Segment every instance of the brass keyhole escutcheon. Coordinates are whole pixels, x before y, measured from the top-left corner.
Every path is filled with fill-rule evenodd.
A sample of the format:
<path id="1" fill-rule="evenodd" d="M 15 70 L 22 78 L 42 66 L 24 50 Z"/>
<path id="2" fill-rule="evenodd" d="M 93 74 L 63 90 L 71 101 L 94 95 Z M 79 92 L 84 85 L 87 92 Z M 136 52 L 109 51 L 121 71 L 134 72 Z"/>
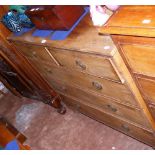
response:
<path id="1" fill-rule="evenodd" d="M 81 68 L 82 70 L 86 70 L 86 65 L 83 63 L 81 62 L 83 61 L 77 60 L 75 62 L 77 66 Z"/>
<path id="2" fill-rule="evenodd" d="M 122 127 L 124 131 L 129 132 L 130 130 L 129 126 L 125 124 L 122 124 L 121 127 Z"/>
<path id="3" fill-rule="evenodd" d="M 102 85 L 99 83 L 95 81 L 93 81 L 92 84 L 93 87 L 95 87 L 95 89 L 100 90 L 102 89 Z"/>
<path id="4" fill-rule="evenodd" d="M 52 74 L 52 70 L 49 68 L 45 68 L 45 69 L 48 73 Z"/>
<path id="5" fill-rule="evenodd" d="M 37 56 L 35 51 L 33 51 L 32 54 L 33 57 L 36 57 Z"/>
<path id="6" fill-rule="evenodd" d="M 117 112 L 117 108 L 114 107 L 109 104 L 107 105 L 108 109 L 109 109 L 113 112 Z"/>

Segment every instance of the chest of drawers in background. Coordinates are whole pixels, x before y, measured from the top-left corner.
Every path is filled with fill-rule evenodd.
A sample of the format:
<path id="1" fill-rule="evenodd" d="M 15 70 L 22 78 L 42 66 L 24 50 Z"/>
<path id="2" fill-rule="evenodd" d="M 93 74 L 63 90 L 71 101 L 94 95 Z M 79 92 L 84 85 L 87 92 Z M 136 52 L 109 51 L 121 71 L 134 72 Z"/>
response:
<path id="1" fill-rule="evenodd" d="M 121 49 L 122 55 L 124 58 L 128 67 L 133 75 L 133 77 L 134 77 L 138 87 L 150 110 L 155 120 L 155 43 L 154 45 L 155 39 L 153 38 L 149 38 L 145 37 L 141 38 L 137 37 L 125 37 L 124 41 L 123 39 L 122 41 L 123 37 L 121 37 L 115 40 L 119 41 L 119 46 Z"/>
<path id="2" fill-rule="evenodd" d="M 153 6 L 124 6 L 119 8 L 119 10 L 118 10 L 104 27 L 100 29 L 100 33 L 106 34 L 110 34 L 114 42 L 118 49 L 121 56 L 129 70 L 142 96 L 145 101 L 145 103 L 149 110 L 152 115 L 152 116 L 155 121 L 155 15 L 154 11 L 155 7 Z M 137 16 L 129 16 L 133 14 Z"/>
<path id="3" fill-rule="evenodd" d="M 42 38 L 33 38 L 31 33 L 27 33 L 22 36 L 16 37 L 10 37 L 9 40 L 13 43 L 23 56 L 27 58 L 40 74 L 48 83 L 51 87 L 59 93 L 66 104 L 70 105 L 85 114 L 114 128 L 140 140 L 152 146 L 155 146 L 155 138 L 153 137 L 154 131 L 154 126 L 152 118 L 142 98 L 139 98 L 140 94 L 123 60 L 109 36 L 99 36 L 97 30 L 92 25 L 88 15 L 84 19 L 72 33 L 68 38 L 62 41 L 53 41 L 46 39 L 44 44 L 42 43 Z"/>

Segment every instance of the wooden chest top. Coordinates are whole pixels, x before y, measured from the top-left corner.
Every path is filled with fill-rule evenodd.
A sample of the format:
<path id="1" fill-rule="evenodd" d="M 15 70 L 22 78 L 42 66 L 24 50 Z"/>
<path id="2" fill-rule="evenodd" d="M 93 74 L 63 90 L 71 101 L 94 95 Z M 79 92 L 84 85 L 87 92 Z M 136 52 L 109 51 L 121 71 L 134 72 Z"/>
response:
<path id="1" fill-rule="evenodd" d="M 100 28 L 99 32 L 103 34 L 118 34 L 129 35 L 140 36 L 155 37 L 155 6 L 122 6 L 116 11 L 108 22 L 101 28 Z"/>
<path id="2" fill-rule="evenodd" d="M 22 42 L 30 44 L 35 44 L 44 46 L 48 46 L 53 47 L 66 49 L 75 50 L 79 51 L 92 53 L 96 54 L 100 54 L 110 56 L 114 55 L 115 51 L 115 47 L 112 41 L 109 36 L 100 36 L 98 35 L 98 31 L 96 27 L 94 27 L 90 18 L 90 17 L 89 13 L 88 15 L 83 18 L 83 19 L 79 24 L 65 40 L 51 40 L 48 38 L 37 37 L 33 37 L 32 34 L 33 33 L 35 29 L 31 30 L 31 31 L 24 34 L 20 36 L 15 36 L 13 35 L 8 38 L 10 40 L 16 42 Z M 41 42 L 45 39 L 44 43 Z"/>

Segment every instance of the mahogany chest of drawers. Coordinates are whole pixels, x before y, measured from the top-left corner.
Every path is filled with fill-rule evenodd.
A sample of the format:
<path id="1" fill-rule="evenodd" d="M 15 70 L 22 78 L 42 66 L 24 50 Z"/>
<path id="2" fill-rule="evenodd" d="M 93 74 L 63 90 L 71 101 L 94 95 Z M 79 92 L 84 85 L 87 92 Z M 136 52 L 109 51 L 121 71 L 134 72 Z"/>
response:
<path id="1" fill-rule="evenodd" d="M 104 123 L 107 125 L 150 145 L 155 147 L 154 128 L 154 121 L 132 77 L 116 47 L 109 36 L 99 35 L 97 29 L 92 24 L 88 14 L 81 22 L 68 38 L 62 41 L 55 41 L 38 37 L 35 38 L 31 36 L 32 31 L 17 37 L 10 37 L 9 39 L 26 59 L 30 62 L 54 90 L 60 94 L 63 101 L 68 105 L 70 105 L 86 115 Z M 44 40 L 44 43 L 41 41 Z"/>
<path id="2" fill-rule="evenodd" d="M 84 10 L 85 9 L 81 6 L 69 5 L 46 5 L 44 6 L 31 6 L 28 10 L 27 8 L 26 12 L 25 12 L 27 16 L 28 16 L 38 29 L 44 29 L 61 30 L 68 30 L 72 27 L 79 17 L 83 14 Z"/>

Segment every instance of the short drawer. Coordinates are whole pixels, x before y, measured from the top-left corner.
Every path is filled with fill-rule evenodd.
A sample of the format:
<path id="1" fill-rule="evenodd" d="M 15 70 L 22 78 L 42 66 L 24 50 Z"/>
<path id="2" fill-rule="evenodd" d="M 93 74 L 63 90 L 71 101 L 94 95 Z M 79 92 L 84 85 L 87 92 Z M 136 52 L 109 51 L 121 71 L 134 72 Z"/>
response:
<path id="1" fill-rule="evenodd" d="M 130 44 L 122 44 L 121 47 L 123 52 L 130 67 L 133 71 L 134 72 L 146 75 L 155 77 L 155 46 L 145 46 L 141 44 L 142 45 Z"/>
<path id="2" fill-rule="evenodd" d="M 101 111 L 81 102 L 79 102 L 70 98 L 63 96 L 62 97 L 65 103 L 77 108 L 80 112 L 88 116 L 105 124 L 128 135 L 132 137 L 137 139 L 138 140 L 143 142 L 154 147 L 155 147 L 155 137 L 152 130 L 146 130 L 142 128 L 132 124 L 124 120 L 120 119 L 108 114 Z"/>
<path id="3" fill-rule="evenodd" d="M 42 64 L 40 68 L 40 72 L 43 73 L 44 76 L 47 81 L 52 81 L 50 80 L 58 81 L 56 80 L 61 81 L 69 85 L 72 85 L 78 87 L 87 91 L 94 92 L 92 93 L 96 94 L 112 98 L 115 100 L 118 100 L 116 101 L 125 103 L 124 102 L 129 105 L 136 106 L 138 106 L 132 94 L 128 89 L 126 85 L 125 85 L 107 80 L 101 78 L 95 77 L 91 75 L 87 75 L 81 72 L 76 72 L 74 71 L 70 72 L 69 70 L 61 69 L 57 67 L 53 67 L 49 65 Z M 42 68 L 42 72 L 41 70 Z"/>
<path id="4" fill-rule="evenodd" d="M 71 70 L 75 70 L 90 74 L 98 77 L 105 78 L 113 80 L 120 82 L 119 74 L 117 74 L 118 72 L 114 66 L 110 58 L 105 57 L 91 54 L 87 53 L 88 54 L 74 51 L 65 50 L 61 49 L 57 49 L 53 48 L 54 49 L 49 49 L 49 50 L 53 56 L 58 62 L 61 66 L 66 67 Z"/>
<path id="5" fill-rule="evenodd" d="M 151 102 L 155 103 L 155 80 L 150 79 L 142 77 L 137 77 L 137 82 L 138 80 L 139 87 L 141 91 L 144 96 L 144 98 L 150 102 Z"/>
<path id="6" fill-rule="evenodd" d="M 29 59 L 29 58 L 34 59 L 39 65 L 42 60 L 45 63 L 49 64 L 56 65 L 52 58 L 50 56 L 48 52 L 45 48 L 44 46 L 31 45 L 27 44 L 15 43 L 15 45 L 20 52 Z"/>
<path id="7" fill-rule="evenodd" d="M 140 109 L 135 109 L 135 108 L 124 105 L 122 105 L 114 101 L 104 97 L 98 96 L 95 95 L 84 91 L 80 89 L 76 88 L 72 86 L 67 85 L 61 82 L 51 81 L 50 82 L 50 83 L 52 87 L 56 91 L 61 94 L 64 94 L 73 98 L 76 98 L 76 100 L 80 100 L 96 108 L 98 108 L 102 111 L 112 114 L 119 117 L 124 118 L 130 121 L 138 124 L 141 125 L 146 128 L 150 128 L 150 126 L 148 123 L 148 122 L 142 113 Z"/>

